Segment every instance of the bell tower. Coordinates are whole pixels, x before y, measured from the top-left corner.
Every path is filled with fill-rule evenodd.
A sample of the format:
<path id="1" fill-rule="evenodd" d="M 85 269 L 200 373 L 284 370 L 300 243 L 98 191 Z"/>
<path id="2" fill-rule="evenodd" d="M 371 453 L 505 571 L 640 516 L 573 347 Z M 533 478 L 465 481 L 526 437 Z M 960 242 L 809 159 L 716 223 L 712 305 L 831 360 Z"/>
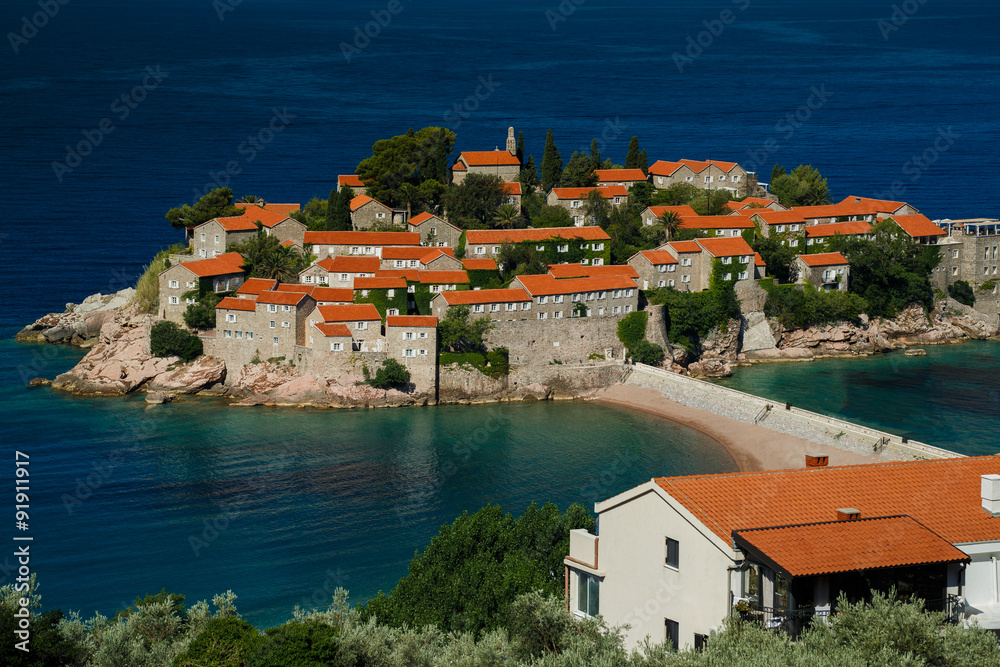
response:
<path id="1" fill-rule="evenodd" d="M 512 155 L 516 155 L 516 141 L 513 127 L 509 127 L 508 130 L 506 144 L 506 150 Z"/>

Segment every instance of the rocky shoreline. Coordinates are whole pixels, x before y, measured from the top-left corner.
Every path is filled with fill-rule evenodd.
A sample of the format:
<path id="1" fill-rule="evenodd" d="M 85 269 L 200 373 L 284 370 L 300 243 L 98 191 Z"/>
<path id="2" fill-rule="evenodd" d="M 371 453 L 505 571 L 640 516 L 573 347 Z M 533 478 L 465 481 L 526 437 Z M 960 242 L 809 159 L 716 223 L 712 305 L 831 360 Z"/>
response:
<path id="1" fill-rule="evenodd" d="M 366 385 L 360 369 L 333 379 L 300 373 L 285 361 L 265 361 L 238 369 L 227 369 L 222 361 L 205 356 L 185 364 L 174 358 L 153 357 L 149 348 L 149 330 L 158 319 L 130 305 L 134 292 L 130 289 L 110 295 L 93 295 L 78 305 L 69 303 L 64 313 L 49 313 L 18 333 L 16 339 L 25 342 L 74 345 L 89 351 L 74 368 L 50 380 L 36 377 L 29 385 L 45 386 L 83 396 L 120 396 L 143 390 L 150 404 L 168 403 L 185 394 L 228 399 L 232 406 L 284 406 L 338 408 L 364 408 L 576 399 L 620 382 L 622 362 L 603 362 L 577 366 L 512 369 L 510 376 L 492 379 L 471 368 L 450 366 L 440 369 L 437 393 L 377 389 Z M 915 305 L 891 320 L 862 318 L 856 323 L 842 323 L 807 329 L 787 329 L 761 312 L 751 312 L 706 336 L 698 356 L 677 347 L 671 350 L 663 366 L 677 373 L 706 378 L 730 376 L 734 367 L 759 363 L 802 361 L 833 357 L 859 357 L 922 345 L 956 343 L 971 339 L 991 339 L 1000 335 L 1000 325 L 979 313 L 950 300 L 939 303 L 930 316 Z"/>

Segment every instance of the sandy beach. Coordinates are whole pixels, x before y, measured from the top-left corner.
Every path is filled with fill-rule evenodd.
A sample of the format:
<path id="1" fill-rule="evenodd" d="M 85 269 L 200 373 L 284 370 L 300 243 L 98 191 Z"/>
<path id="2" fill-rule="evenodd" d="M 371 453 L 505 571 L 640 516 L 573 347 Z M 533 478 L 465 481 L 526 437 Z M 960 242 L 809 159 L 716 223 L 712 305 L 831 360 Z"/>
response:
<path id="1" fill-rule="evenodd" d="M 741 471 L 779 470 L 805 467 L 805 453 L 821 453 L 829 456 L 829 465 L 849 465 L 893 460 L 892 455 L 875 454 L 867 455 L 818 444 L 814 442 L 683 405 L 670 400 L 653 389 L 621 385 L 616 385 L 594 393 L 595 400 L 641 411 L 663 417 L 695 429 L 718 441 L 733 457 Z"/>

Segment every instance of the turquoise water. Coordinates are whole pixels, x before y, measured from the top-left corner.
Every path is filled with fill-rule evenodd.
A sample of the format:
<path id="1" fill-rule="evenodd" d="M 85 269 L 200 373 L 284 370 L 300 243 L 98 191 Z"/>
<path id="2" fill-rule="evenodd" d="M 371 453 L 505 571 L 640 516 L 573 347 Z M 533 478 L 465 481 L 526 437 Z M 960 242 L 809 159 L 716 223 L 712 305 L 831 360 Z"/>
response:
<path id="1" fill-rule="evenodd" d="M 925 346 L 927 357 L 906 357 L 901 351 L 859 359 L 827 359 L 804 363 L 765 364 L 736 369 L 732 377 L 719 381 L 725 386 L 873 427 L 969 455 L 995 454 L 1000 451 L 1000 342 L 974 341 L 958 345 Z"/>
<path id="2" fill-rule="evenodd" d="M 110 399 L 77 398 L 47 389 L 25 389 L 17 367 L 29 367 L 36 354 L 46 365 L 25 374 L 51 376 L 71 366 L 80 355 L 71 349 L 16 344 L 8 339 L 0 341 L 0 412 L 9 449 L 30 454 L 32 554 L 46 606 L 109 614 L 138 595 L 166 588 L 197 600 L 231 589 L 239 595 L 238 607 L 247 619 L 263 628 L 289 618 L 294 605 L 325 605 L 337 584 L 349 589 L 355 603 L 394 586 L 413 556 L 444 523 L 493 501 L 518 514 L 533 501 L 592 504 L 657 476 L 735 470 L 735 463 L 717 443 L 696 431 L 641 413 L 588 403 L 542 403 L 356 411 L 232 408 L 217 400 L 191 398 L 182 403 L 148 408 L 140 396 Z M 10 582 L 10 563 L 0 559 L 0 583 Z"/>

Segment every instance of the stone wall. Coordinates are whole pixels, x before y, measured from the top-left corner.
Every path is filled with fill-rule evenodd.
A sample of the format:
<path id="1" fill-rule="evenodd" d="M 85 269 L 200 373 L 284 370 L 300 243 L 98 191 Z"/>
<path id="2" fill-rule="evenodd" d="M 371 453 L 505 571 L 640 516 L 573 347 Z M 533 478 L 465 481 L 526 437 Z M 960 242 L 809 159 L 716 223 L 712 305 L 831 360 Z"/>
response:
<path id="1" fill-rule="evenodd" d="M 438 404 L 463 404 L 512 401 L 572 399 L 585 395 L 594 390 L 610 386 L 621 379 L 623 366 L 619 361 L 574 365 L 560 365 L 513 368 L 509 376 L 493 379 L 472 368 L 452 365 L 441 367 L 439 377 Z"/>
<path id="2" fill-rule="evenodd" d="M 489 347 L 507 347 L 510 352 L 510 361 L 513 366 L 544 367 L 556 361 L 566 364 L 592 363 L 591 355 L 599 355 L 603 359 L 607 355 L 615 359 L 623 359 L 624 347 L 617 337 L 618 317 L 590 317 L 557 320 L 498 321 L 486 338 Z"/>

